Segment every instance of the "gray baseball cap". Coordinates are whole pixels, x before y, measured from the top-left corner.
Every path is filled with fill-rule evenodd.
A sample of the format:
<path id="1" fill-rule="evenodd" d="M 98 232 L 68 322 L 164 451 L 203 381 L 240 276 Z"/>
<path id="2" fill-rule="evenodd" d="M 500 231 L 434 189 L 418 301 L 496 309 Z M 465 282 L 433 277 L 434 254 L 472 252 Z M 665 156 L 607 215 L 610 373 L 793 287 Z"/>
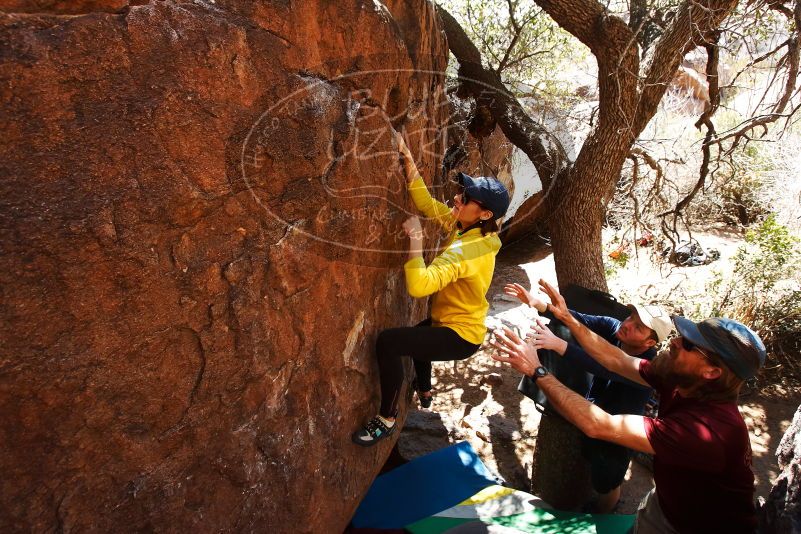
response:
<path id="1" fill-rule="evenodd" d="M 712 318 L 696 323 L 680 316 L 672 316 L 673 321 L 679 334 L 694 344 L 717 354 L 728 368 L 741 379 L 746 380 L 755 376 L 766 360 L 766 350 L 762 341 L 756 333 L 738 321 L 726 318 Z"/>

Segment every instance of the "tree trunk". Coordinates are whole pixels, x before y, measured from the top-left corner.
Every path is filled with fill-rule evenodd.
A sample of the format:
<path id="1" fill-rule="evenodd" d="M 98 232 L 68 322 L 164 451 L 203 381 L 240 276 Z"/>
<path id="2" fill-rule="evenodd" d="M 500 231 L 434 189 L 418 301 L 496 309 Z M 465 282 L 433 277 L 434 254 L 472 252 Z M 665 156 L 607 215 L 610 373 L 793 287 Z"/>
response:
<path id="1" fill-rule="evenodd" d="M 576 509 L 589 500 L 592 493 L 590 481 L 589 466 L 580 453 L 583 433 L 556 413 L 542 416 L 539 426 L 535 452 L 533 458 L 531 482 L 531 492 L 541 498 L 555 508 L 563 510 Z"/>
<path id="2" fill-rule="evenodd" d="M 646 83 L 642 87 L 636 73 L 640 73 L 639 49 L 634 33 L 623 22 L 598 10 L 600 4 L 590 1 L 562 2 L 536 1 L 562 26 L 588 46 L 597 58 L 599 70 L 599 119 L 565 178 L 555 181 L 547 197 L 554 259 L 560 289 L 573 282 L 591 289 L 606 290 L 601 233 L 605 211 L 620 175 L 623 163 L 637 137 L 655 113 L 668 82 L 676 71 L 682 56 L 703 39 L 710 29 L 716 27 L 737 3 L 731 0 L 707 2 L 702 6 L 686 1 L 678 11 L 673 23 L 656 44 L 644 67 Z M 532 470 L 532 490 L 555 508 L 575 508 L 585 501 L 590 492 L 587 468 L 580 454 L 580 432 L 567 422 L 544 417 L 539 429 Z M 595 12 L 595 17 L 579 16 L 579 6 L 588 13 Z"/>
<path id="3" fill-rule="evenodd" d="M 597 121 L 572 167 L 566 162 L 563 149 L 557 140 L 532 120 L 504 88 L 498 74 L 483 68 L 480 53 L 450 14 L 438 5 L 451 50 L 459 61 L 462 83 L 477 100 L 486 104 L 509 140 L 526 153 L 536 168 L 544 186 L 558 282 L 561 288 L 573 282 L 592 289 L 606 290 L 601 234 L 605 211 L 632 145 L 653 115 L 684 54 L 705 40 L 736 6 L 737 0 L 688 0 L 678 5 L 674 16 L 650 50 L 642 66 L 635 32 L 618 17 L 610 16 L 603 4 L 595 0 L 534 0 L 556 23 L 590 48 L 598 62 L 599 108 Z M 534 460 L 532 490 L 556 508 L 573 508 L 585 500 L 589 488 L 585 464 L 579 455 L 579 431 L 556 416 L 544 418 L 539 430 Z"/>
<path id="4" fill-rule="evenodd" d="M 551 239 L 559 286 L 562 290 L 570 284 L 578 284 L 591 289 L 607 291 L 603 262 L 602 233 L 603 218 L 607 201 L 620 173 L 620 168 L 629 148 L 621 143 L 599 143 L 594 140 L 605 137 L 605 131 L 595 132 L 584 148 L 585 157 L 577 161 L 568 179 L 556 185 L 548 200 Z M 580 454 L 582 434 L 576 427 L 555 414 L 541 419 L 533 461 L 531 489 L 534 493 L 558 509 L 574 509 L 586 502 L 592 494 L 587 463 Z"/>
<path id="5" fill-rule="evenodd" d="M 559 188 L 560 198 L 549 201 L 550 213 L 549 222 L 551 241 L 559 287 L 563 289 L 573 283 L 592 289 L 607 291 L 607 285 L 604 272 L 602 244 L 602 229 L 605 205 L 596 199 L 598 184 L 585 180 L 571 180 L 569 188 Z"/>

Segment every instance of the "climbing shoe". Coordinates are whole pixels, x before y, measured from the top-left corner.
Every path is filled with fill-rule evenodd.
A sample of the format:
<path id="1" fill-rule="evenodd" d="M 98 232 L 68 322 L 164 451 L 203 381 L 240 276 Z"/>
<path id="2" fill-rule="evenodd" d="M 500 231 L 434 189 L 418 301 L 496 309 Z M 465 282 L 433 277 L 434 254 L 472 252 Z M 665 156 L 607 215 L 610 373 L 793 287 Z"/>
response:
<path id="1" fill-rule="evenodd" d="M 366 447 L 373 446 L 379 441 L 386 438 L 392 434 L 396 427 L 395 422 L 388 421 L 379 416 L 374 416 L 367 424 L 364 428 L 352 434 L 352 440 L 355 444 Z"/>
<path id="2" fill-rule="evenodd" d="M 417 394 L 421 408 L 427 409 L 431 407 L 433 398 L 433 394 L 429 393 L 428 395 L 424 395 L 423 392 L 418 391 Z"/>

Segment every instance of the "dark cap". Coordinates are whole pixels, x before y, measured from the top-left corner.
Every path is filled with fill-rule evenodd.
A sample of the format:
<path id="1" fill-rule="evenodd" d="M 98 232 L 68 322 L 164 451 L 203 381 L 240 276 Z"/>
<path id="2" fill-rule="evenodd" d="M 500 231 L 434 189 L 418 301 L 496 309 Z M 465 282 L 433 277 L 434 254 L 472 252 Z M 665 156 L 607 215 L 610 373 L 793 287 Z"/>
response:
<path id="1" fill-rule="evenodd" d="M 492 211 L 493 218 L 497 219 L 503 217 L 508 209 L 510 202 L 509 194 L 506 188 L 501 182 L 494 178 L 482 177 L 472 177 L 460 171 L 457 175 L 457 181 L 464 189 L 468 196 L 481 204 L 486 209 Z"/>
<path id="2" fill-rule="evenodd" d="M 766 356 L 765 346 L 757 334 L 743 324 L 731 319 L 723 318 L 712 318 L 696 323 L 679 316 L 673 316 L 673 320 L 679 334 L 694 344 L 713 352 L 719 356 L 724 363 L 735 375 L 744 380 L 754 377 L 765 362 Z"/>

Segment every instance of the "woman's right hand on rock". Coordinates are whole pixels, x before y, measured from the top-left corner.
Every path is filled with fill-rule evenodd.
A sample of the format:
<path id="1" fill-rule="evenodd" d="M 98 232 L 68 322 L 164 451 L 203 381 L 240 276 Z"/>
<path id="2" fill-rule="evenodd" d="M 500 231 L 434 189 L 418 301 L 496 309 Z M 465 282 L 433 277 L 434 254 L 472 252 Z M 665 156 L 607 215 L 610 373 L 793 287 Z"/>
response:
<path id="1" fill-rule="evenodd" d="M 410 216 L 402 225 L 403 229 L 409 238 L 412 240 L 423 241 L 423 232 L 421 224 L 419 218 L 416 216 Z"/>

